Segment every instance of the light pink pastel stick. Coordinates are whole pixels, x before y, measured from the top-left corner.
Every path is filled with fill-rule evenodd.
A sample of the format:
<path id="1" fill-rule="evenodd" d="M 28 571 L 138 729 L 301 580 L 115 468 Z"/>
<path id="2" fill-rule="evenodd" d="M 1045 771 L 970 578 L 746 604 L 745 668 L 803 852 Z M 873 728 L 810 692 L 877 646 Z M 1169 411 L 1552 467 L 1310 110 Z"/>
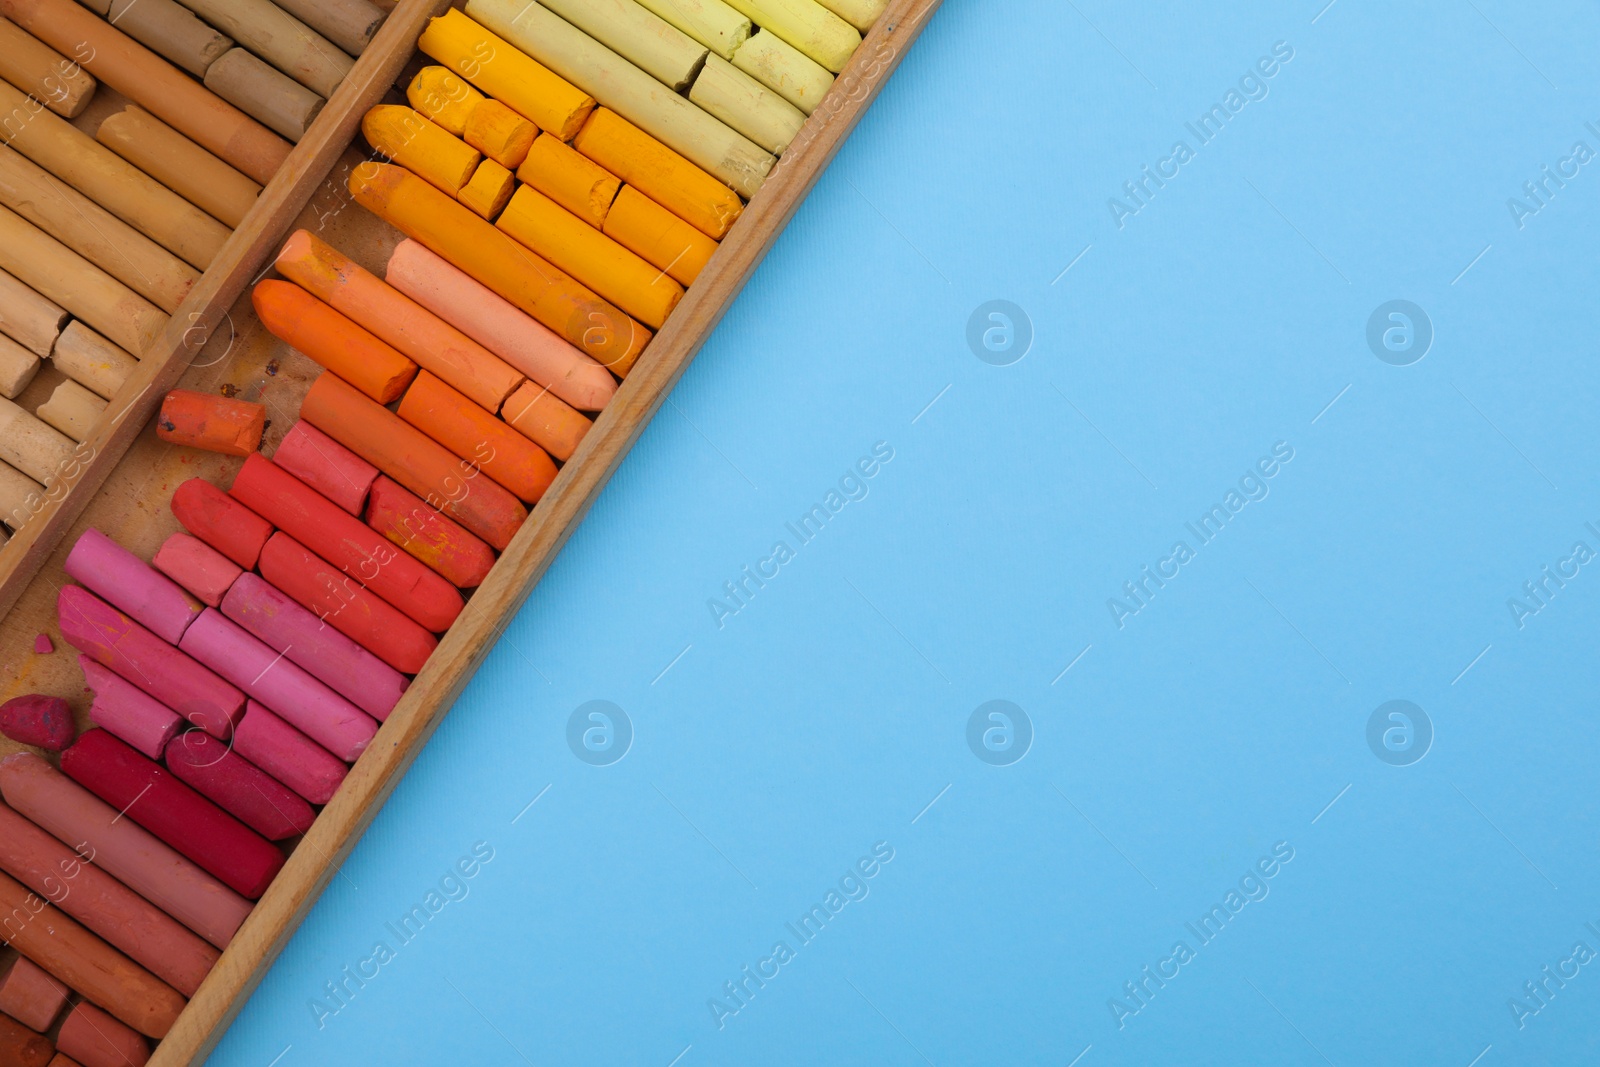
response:
<path id="1" fill-rule="evenodd" d="M 307 422 L 301 420 L 291 428 L 271 458 L 278 465 L 352 515 L 359 516 L 378 469 Z"/>
<path id="2" fill-rule="evenodd" d="M 208 607 L 184 636 L 181 648 L 240 687 L 243 691 L 345 761 L 354 763 L 378 729 L 372 718 L 216 610 Z"/>
<path id="3" fill-rule="evenodd" d="M 416 241 L 407 238 L 396 248 L 385 271 L 388 283 L 461 331 L 575 408 L 590 411 L 601 410 L 615 392 L 618 384 L 609 371 L 517 308 Z"/>
<path id="4" fill-rule="evenodd" d="M 220 605 L 223 614 L 380 721 L 385 720 L 409 685 L 407 678 L 255 574 L 243 575 Z"/>
<path id="5" fill-rule="evenodd" d="M 221 740 L 227 740 L 244 708 L 244 694 L 217 675 L 92 594 L 77 586 L 67 586 L 58 593 L 58 622 L 63 637 L 81 652 L 86 653 L 185 719 Z"/>
<path id="6" fill-rule="evenodd" d="M 233 747 L 237 753 L 314 805 L 324 805 L 332 798 L 348 772 L 348 767 L 340 760 L 259 704 L 251 700 L 235 735 Z"/>
<path id="7" fill-rule="evenodd" d="M 247 901 L 62 774 L 36 753 L 19 752 L 0 760 L 0 792 L 9 806 L 218 948 L 225 948 L 252 908 Z"/>
<path id="8" fill-rule="evenodd" d="M 88 656 L 79 655 L 79 663 L 94 697 L 90 712 L 90 720 L 150 758 L 159 759 L 170 741 L 177 735 L 184 725 L 180 717 L 162 704 Z"/>
<path id="9" fill-rule="evenodd" d="M 186 533 L 174 533 L 165 541 L 152 560 L 152 565 L 209 606 L 216 607 L 229 588 L 242 572 L 239 566 L 200 540 Z"/>
<path id="10" fill-rule="evenodd" d="M 203 606 L 174 582 L 96 529 L 90 527 L 80 536 L 62 566 L 66 573 L 170 644 L 177 644 L 188 626 L 203 611 Z"/>

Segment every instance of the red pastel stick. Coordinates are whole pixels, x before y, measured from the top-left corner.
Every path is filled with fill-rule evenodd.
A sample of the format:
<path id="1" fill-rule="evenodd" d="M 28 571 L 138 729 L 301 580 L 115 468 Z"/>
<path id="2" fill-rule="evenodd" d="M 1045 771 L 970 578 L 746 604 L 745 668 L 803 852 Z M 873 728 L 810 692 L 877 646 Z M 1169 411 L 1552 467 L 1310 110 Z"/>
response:
<path id="1" fill-rule="evenodd" d="M 366 518 L 368 524 L 456 586 L 473 589 L 482 582 L 495 562 L 495 553 L 486 543 L 403 487 L 386 476 L 379 475 L 372 486 Z"/>
<path id="2" fill-rule="evenodd" d="M 40 967 L 24 957 L 13 958 L 11 967 L 0 975 L 0 1010 L 35 1031 L 43 1033 L 47 1031 L 66 1003 L 69 991 Z"/>
<path id="3" fill-rule="evenodd" d="M 48 1038 L 30 1030 L 8 1016 L 0 1015 L 0 1062 L 12 1067 L 50 1067 L 53 1063 L 54 1046 Z"/>
<path id="4" fill-rule="evenodd" d="M 189 532 L 245 570 L 254 569 L 261 549 L 272 532 L 271 524 L 204 479 L 195 478 L 182 483 L 173 494 L 171 506 L 174 515 Z"/>
<path id="5" fill-rule="evenodd" d="M 171 741 L 166 751 L 166 765 L 174 775 L 269 840 L 278 841 L 308 831 L 316 817 L 311 807 L 304 799 L 249 762 L 227 745 L 199 731 L 191 731 Z"/>
<path id="6" fill-rule="evenodd" d="M 290 429 L 272 456 L 273 462 L 352 515 L 359 515 L 378 469 L 302 419 Z"/>
<path id="7" fill-rule="evenodd" d="M 143 1036 L 87 1001 L 79 1001 L 70 1010 L 57 1036 L 57 1051 L 62 1055 L 71 1057 L 83 1067 L 144 1067 L 151 1055 L 148 1043 Z"/>

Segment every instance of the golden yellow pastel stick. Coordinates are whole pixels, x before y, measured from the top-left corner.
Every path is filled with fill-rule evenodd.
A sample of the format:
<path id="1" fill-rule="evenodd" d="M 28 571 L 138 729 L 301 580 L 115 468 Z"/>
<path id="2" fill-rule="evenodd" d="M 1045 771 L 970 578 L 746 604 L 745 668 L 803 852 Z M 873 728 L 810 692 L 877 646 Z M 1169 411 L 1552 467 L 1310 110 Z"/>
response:
<path id="1" fill-rule="evenodd" d="M 594 98 L 525 53 L 522 49 L 460 11 L 453 9 L 430 22 L 417 43 L 419 49 L 488 95 L 503 102 L 543 130 L 550 130 L 566 141 L 575 135 L 595 106 Z"/>
<path id="2" fill-rule="evenodd" d="M 453 197 L 472 179 L 482 158 L 480 153 L 409 107 L 398 105 L 378 105 L 368 111 L 362 119 L 362 133 L 375 150 Z"/>
<path id="3" fill-rule="evenodd" d="M 463 80 L 443 66 L 429 66 L 422 69 L 407 87 L 407 99 L 413 108 L 455 136 L 463 136 L 467 119 L 474 108 L 486 98 Z"/>

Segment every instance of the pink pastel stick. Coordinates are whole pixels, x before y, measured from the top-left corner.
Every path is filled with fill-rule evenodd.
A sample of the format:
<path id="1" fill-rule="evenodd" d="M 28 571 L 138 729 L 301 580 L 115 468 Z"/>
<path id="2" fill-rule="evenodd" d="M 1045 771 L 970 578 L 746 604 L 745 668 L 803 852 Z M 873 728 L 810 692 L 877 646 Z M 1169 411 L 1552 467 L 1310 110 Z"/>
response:
<path id="1" fill-rule="evenodd" d="M 281 716 L 344 761 L 354 763 L 378 729 L 375 720 L 213 608 L 208 608 L 186 633 L 181 648 L 240 687 L 247 694 Z"/>
<path id="2" fill-rule="evenodd" d="M 375 467 L 302 419 L 291 428 L 271 458 L 278 465 L 349 513 L 359 516 L 370 488 L 378 473 Z"/>
<path id="3" fill-rule="evenodd" d="M 69 991 L 45 971 L 25 957 L 14 957 L 10 970 L 0 974 L 0 1010 L 37 1032 L 43 1033 L 48 1030 L 65 1005 Z"/>
<path id="4" fill-rule="evenodd" d="M 9 806 L 218 948 L 225 948 L 252 908 L 249 902 L 61 773 L 38 755 L 22 751 L 0 760 L 0 792 Z"/>
<path id="5" fill-rule="evenodd" d="M 330 801 L 348 772 L 348 767 L 340 760 L 259 704 L 251 701 L 236 731 L 233 743 L 234 750 L 250 762 L 290 788 L 312 804 L 323 805 Z"/>
<path id="6" fill-rule="evenodd" d="M 62 566 L 67 574 L 170 644 L 177 644 L 187 627 L 204 607 L 174 582 L 96 529 L 88 528 L 78 539 Z"/>
<path id="7" fill-rule="evenodd" d="M 80 654 L 78 662 L 95 697 L 90 709 L 90 720 L 152 759 L 159 759 L 170 741 L 177 736 L 184 723 L 174 712 L 93 659 Z"/>
<path id="8" fill-rule="evenodd" d="M 271 648 L 278 651 L 380 721 L 385 720 L 409 685 L 407 678 L 261 578 L 254 575 L 244 575 L 224 599 L 221 611 Z"/>
<path id="9" fill-rule="evenodd" d="M 152 565 L 207 605 L 216 608 L 229 588 L 242 572 L 239 566 L 200 540 L 186 533 L 174 533 L 165 541 L 152 560 Z"/>
<path id="10" fill-rule="evenodd" d="M 279 841 L 308 831 L 316 815 L 305 800 L 239 755 L 236 750 L 200 731 L 191 731 L 171 741 L 166 750 L 166 762 L 173 775 L 269 840 Z"/>
<path id="11" fill-rule="evenodd" d="M 58 593 L 58 619 L 62 636 L 74 647 L 104 665 L 194 725 L 225 741 L 244 708 L 244 693 L 83 588 L 67 586 Z"/>
<path id="12" fill-rule="evenodd" d="M 609 371 L 517 308 L 416 241 L 407 238 L 396 248 L 385 271 L 388 283 L 446 321 L 575 408 L 592 412 L 602 409 L 618 386 Z"/>

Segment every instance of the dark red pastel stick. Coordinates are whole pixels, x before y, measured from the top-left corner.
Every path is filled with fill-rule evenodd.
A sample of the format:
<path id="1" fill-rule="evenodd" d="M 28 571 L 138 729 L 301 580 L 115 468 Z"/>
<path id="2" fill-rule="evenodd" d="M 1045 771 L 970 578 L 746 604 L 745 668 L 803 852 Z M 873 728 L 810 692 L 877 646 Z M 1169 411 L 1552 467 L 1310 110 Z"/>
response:
<path id="1" fill-rule="evenodd" d="M 174 493 L 171 502 L 172 512 L 190 533 L 246 570 L 254 569 L 261 549 L 272 532 L 270 524 L 243 504 L 203 479 L 195 478 L 182 483 Z"/>
<path id="2" fill-rule="evenodd" d="M 229 746 L 200 731 L 190 731 L 175 738 L 168 744 L 165 755 L 167 767 L 171 773 L 269 840 L 276 841 L 307 832 L 316 815 L 310 805 L 298 795 L 246 760 Z"/>

